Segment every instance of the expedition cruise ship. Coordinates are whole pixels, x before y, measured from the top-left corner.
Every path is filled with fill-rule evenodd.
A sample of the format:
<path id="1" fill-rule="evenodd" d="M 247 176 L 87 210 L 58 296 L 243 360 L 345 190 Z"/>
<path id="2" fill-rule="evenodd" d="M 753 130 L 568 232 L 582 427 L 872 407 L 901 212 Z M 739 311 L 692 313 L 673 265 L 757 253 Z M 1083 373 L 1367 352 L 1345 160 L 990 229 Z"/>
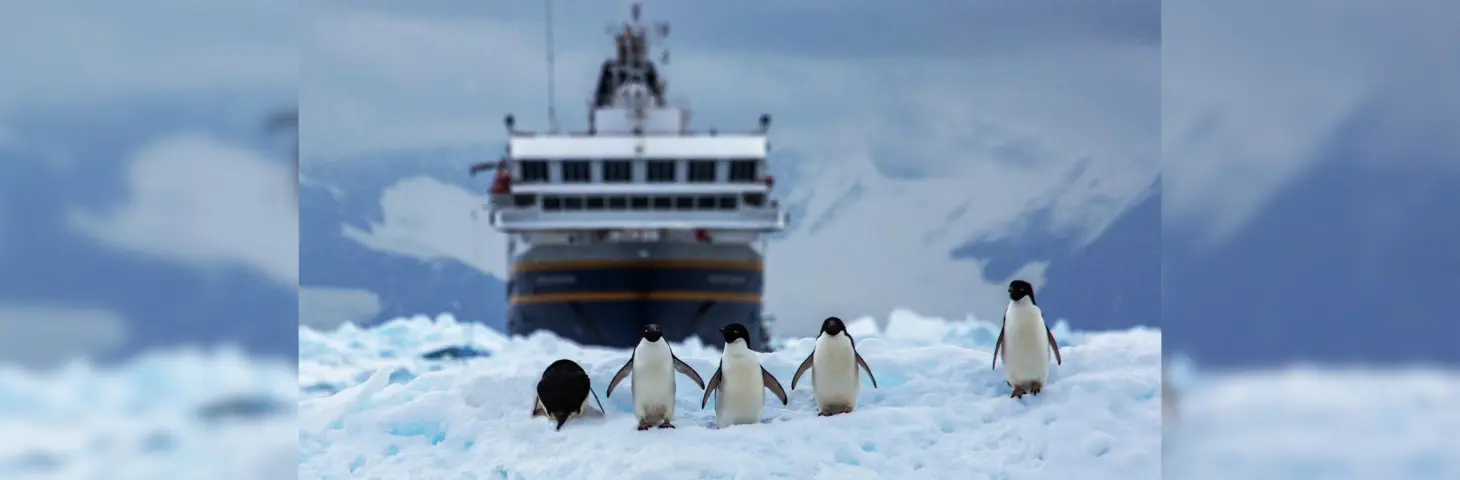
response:
<path id="1" fill-rule="evenodd" d="M 766 235 L 786 228 L 789 216 L 771 196 L 775 180 L 767 171 L 769 115 L 760 115 L 758 127 L 742 133 L 689 130 L 689 109 L 667 103 L 665 77 L 647 53 L 651 32 L 658 38 L 668 34 L 667 24 L 643 25 L 635 4 L 630 21 L 614 29 L 616 55 L 604 62 L 591 102 L 586 132 L 532 132 L 518 129 L 511 114 L 504 119 L 508 133 L 507 153 L 500 161 L 473 166 L 472 173 L 493 172 L 488 209 L 493 228 L 508 235 L 507 330 L 510 335 L 527 335 L 543 329 L 584 345 L 631 348 L 638 343 L 643 324 L 657 323 L 672 342 L 696 336 L 707 345 L 724 346 L 718 329 L 734 321 L 750 329 L 753 350 L 767 351 L 770 334 L 762 309 Z"/>

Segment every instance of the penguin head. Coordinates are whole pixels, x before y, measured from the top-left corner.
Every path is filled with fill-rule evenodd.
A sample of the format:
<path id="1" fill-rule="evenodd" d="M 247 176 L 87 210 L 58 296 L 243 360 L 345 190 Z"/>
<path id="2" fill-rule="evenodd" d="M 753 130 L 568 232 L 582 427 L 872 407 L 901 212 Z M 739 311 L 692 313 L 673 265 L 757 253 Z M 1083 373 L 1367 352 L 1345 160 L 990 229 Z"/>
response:
<path id="1" fill-rule="evenodd" d="M 649 324 L 644 326 L 642 333 L 642 339 L 651 343 L 658 342 L 663 337 L 661 328 L 656 324 Z"/>
<path id="2" fill-rule="evenodd" d="M 749 337 L 749 333 L 745 326 L 738 323 L 730 323 L 720 330 L 726 344 L 730 344 L 738 340 L 742 340 L 748 343 Z"/>
<path id="3" fill-rule="evenodd" d="M 821 328 L 821 333 L 831 336 L 835 336 L 843 333 L 846 329 L 843 321 L 837 317 L 833 316 L 825 319 Z"/>
<path id="4" fill-rule="evenodd" d="M 1013 280 L 1010 284 L 1008 288 L 1009 297 L 1011 301 L 1018 301 L 1028 296 L 1030 303 L 1035 303 L 1034 292 L 1032 285 L 1028 282 L 1023 280 Z"/>

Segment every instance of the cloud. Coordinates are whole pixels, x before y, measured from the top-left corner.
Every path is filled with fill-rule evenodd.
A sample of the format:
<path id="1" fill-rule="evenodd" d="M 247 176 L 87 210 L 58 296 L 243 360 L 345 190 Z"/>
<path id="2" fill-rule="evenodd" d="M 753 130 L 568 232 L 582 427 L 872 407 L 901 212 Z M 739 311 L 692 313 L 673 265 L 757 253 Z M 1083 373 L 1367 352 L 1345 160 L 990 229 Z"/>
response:
<path id="1" fill-rule="evenodd" d="M 149 144 L 134 155 L 128 175 L 130 199 L 108 212 L 70 211 L 68 221 L 73 228 L 111 247 L 203 268 L 248 268 L 284 287 L 294 288 L 298 279 L 298 214 L 291 169 L 259 153 L 234 147 L 203 136 L 180 135 Z"/>
<path id="2" fill-rule="evenodd" d="M 0 115 L 23 114 L 26 107 L 86 106 L 102 98 L 159 93 L 173 94 L 181 90 L 214 91 L 236 87 L 291 87 L 298 79 L 299 12 L 296 1 L 266 0 L 244 2 L 165 0 L 141 0 L 122 3 L 101 1 L 79 2 L 9 2 L 5 8 L 5 28 L 0 29 L 0 73 Z"/>
<path id="3" fill-rule="evenodd" d="M 1393 2 L 1348 2 L 1341 4 L 1306 2 L 1166 2 L 1163 9 L 1164 43 L 1162 74 L 1164 142 L 1163 211 L 1169 218 L 1206 235 L 1215 244 L 1233 232 L 1284 187 L 1322 161 L 1319 150 L 1339 125 L 1372 100 L 1393 101 L 1395 95 L 1417 96 L 1431 102 L 1453 96 L 1452 87 L 1460 81 L 1451 46 L 1460 42 L 1451 20 L 1460 14 L 1460 6 L 1404 0 Z"/>
<path id="4" fill-rule="evenodd" d="M 426 177 L 414 177 L 397 183 L 384 191 L 381 198 L 383 222 L 371 224 L 367 230 L 344 225 L 342 235 L 370 249 L 431 261 L 457 261 L 498 278 L 505 278 L 506 268 L 504 255 L 506 244 L 504 236 L 490 229 L 485 212 L 480 213 L 474 221 L 474 213 L 486 205 L 486 199 L 461 188 Z"/>
<path id="5" fill-rule="evenodd" d="M 12 304 L 0 303 L 0 362 L 15 363 L 28 368 L 49 369 L 74 358 L 94 356 L 104 354 L 125 344 L 128 339 L 128 323 L 120 314 L 106 309 Z"/>
<path id="6" fill-rule="evenodd" d="M 1048 208 L 1059 230 L 1092 240 L 1159 176 L 1160 108 L 1160 28 L 1156 1 L 1063 9 L 1011 3 L 951 10 L 886 7 L 868 2 L 685 8 L 655 4 L 646 9 L 674 21 L 673 62 L 667 69 L 671 99 L 683 99 L 693 107 L 696 128 L 749 129 L 763 111 L 774 115 L 772 168 L 787 178 L 784 201 L 796 208 L 795 231 L 771 248 L 768 273 L 771 308 L 786 321 L 812 322 L 824 310 L 849 315 L 906 307 L 941 316 L 996 315 L 1005 279 L 981 279 L 979 261 L 951 262 L 950 251 L 968 241 L 1011 236 L 1025 215 Z M 410 3 L 331 3 L 316 12 L 306 49 L 300 93 L 306 157 L 318 161 L 373 151 L 484 144 L 502 140 L 500 116 L 514 112 L 524 129 L 544 126 L 547 93 L 540 8 L 430 1 Z M 558 109 L 565 127 L 581 126 L 598 65 L 610 51 L 602 25 L 624 18 L 623 5 L 597 5 L 559 12 L 556 56 Z M 402 219 L 373 227 L 371 246 L 424 258 L 498 259 L 501 249 L 468 254 L 452 243 L 475 237 L 465 228 L 467 191 L 453 189 L 449 218 L 435 207 L 399 199 Z M 439 231 L 428 236 L 425 218 L 439 216 Z M 1039 277 L 1042 263 L 1028 264 L 1020 274 Z M 768 22 L 780 32 L 768 35 L 761 26 Z M 922 30 L 880 28 L 908 24 Z"/>
<path id="7" fill-rule="evenodd" d="M 301 326 L 308 326 L 321 331 L 330 330 L 344 323 L 362 324 L 378 315 L 383 308 L 378 294 L 366 290 L 331 287 L 299 287 L 299 318 Z"/>

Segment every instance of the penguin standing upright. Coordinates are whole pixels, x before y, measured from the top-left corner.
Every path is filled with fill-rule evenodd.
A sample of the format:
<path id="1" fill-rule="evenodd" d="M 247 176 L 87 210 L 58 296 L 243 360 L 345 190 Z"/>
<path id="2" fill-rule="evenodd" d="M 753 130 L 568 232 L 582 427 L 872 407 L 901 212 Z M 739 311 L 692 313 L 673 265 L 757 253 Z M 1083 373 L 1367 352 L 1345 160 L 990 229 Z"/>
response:
<path id="1" fill-rule="evenodd" d="M 812 370 L 812 382 L 821 417 L 850 412 L 856 407 L 860 384 L 859 367 L 867 372 L 875 389 L 877 385 L 875 377 L 865 361 L 856 350 L 854 340 L 846 328 L 843 321 L 837 317 L 830 317 L 824 320 L 813 351 L 799 367 L 793 377 L 791 387 L 795 389 L 800 377 L 808 370 Z"/>
<path id="2" fill-rule="evenodd" d="M 635 414 L 639 421 L 638 430 L 646 430 L 655 426 L 662 428 L 675 428 L 671 421 L 674 414 L 676 386 L 674 375 L 676 371 L 690 378 L 701 388 L 705 388 L 704 381 L 695 370 L 676 357 L 663 337 L 661 328 L 655 324 L 649 324 L 643 328 L 641 340 L 634 350 L 631 357 L 615 375 L 608 386 L 606 394 L 610 398 L 617 384 L 633 373 L 633 380 L 631 384 Z"/>
<path id="3" fill-rule="evenodd" d="M 759 423 L 764 410 L 765 390 L 769 389 L 785 406 L 788 402 L 787 395 L 778 380 L 762 367 L 757 353 L 748 348 L 748 330 L 740 323 L 730 323 L 721 329 L 725 345 L 719 366 L 706 387 L 702 401 L 703 409 L 711 395 L 715 396 L 717 423 L 721 428 L 734 425 Z"/>
<path id="4" fill-rule="evenodd" d="M 1008 290 L 1010 302 L 1004 315 L 1003 323 L 994 351 L 994 365 L 1000 360 L 1004 360 L 1007 383 L 1013 388 L 1011 398 L 1020 398 L 1026 393 L 1039 394 L 1047 378 L 1051 349 L 1057 363 L 1063 364 L 1056 340 L 1043 319 L 1041 309 L 1037 306 L 1032 285 L 1025 280 L 1015 280 L 1010 283 Z"/>
<path id="5" fill-rule="evenodd" d="M 598 402 L 599 412 L 603 412 L 603 408 L 591 387 L 591 381 L 585 370 L 576 362 L 566 359 L 561 359 L 554 362 L 547 367 L 537 385 L 537 395 L 532 417 L 544 416 L 556 422 L 555 430 L 560 430 L 567 421 L 591 411 L 588 405 L 588 399 L 590 395 Z"/>

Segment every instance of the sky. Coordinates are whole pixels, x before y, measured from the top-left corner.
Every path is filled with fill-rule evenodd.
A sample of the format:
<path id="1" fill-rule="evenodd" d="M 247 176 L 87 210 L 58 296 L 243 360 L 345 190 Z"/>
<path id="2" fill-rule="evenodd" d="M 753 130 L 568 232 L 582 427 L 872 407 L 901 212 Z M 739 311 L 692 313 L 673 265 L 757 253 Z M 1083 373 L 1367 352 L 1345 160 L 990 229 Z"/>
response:
<path id="1" fill-rule="evenodd" d="M 762 2 L 721 7 L 646 1 L 645 18 L 670 20 L 669 97 L 688 101 L 699 128 L 749 129 L 761 112 L 772 114 L 773 170 L 785 181 L 781 197 L 794 206 L 794 230 L 773 246 L 768 268 L 768 307 L 787 325 L 786 334 L 810 334 L 825 315 L 884 312 L 900 306 L 951 318 L 998 316 L 1008 278 L 982 278 L 979 258 L 952 259 L 950 253 L 966 243 L 1012 236 L 1030 212 L 1047 211 L 1053 228 L 1084 241 L 1093 240 L 1121 213 L 1150 193 L 1159 175 L 1159 6 L 1155 1 L 1090 3 L 1065 1 L 1027 5 L 1013 2 L 941 8 L 887 8 L 874 2 L 808 2 L 791 5 Z M 545 128 L 548 89 L 542 5 L 429 1 L 425 2 L 314 2 L 307 6 L 312 18 L 301 68 L 302 144 L 307 181 L 330 187 L 330 179 L 309 173 L 382 152 L 421 151 L 451 146 L 489 147 L 502 139 L 501 116 L 512 112 L 523 128 Z M 453 259 L 493 275 L 502 274 L 501 243 L 470 223 L 470 212 L 482 203 L 479 193 L 438 179 L 404 179 L 381 199 L 382 218 L 368 226 L 347 226 L 345 234 L 374 249 L 430 260 Z M 584 124 L 586 100 L 599 64 L 611 51 L 606 28 L 627 16 L 626 2 L 559 7 L 555 21 L 556 94 L 561 124 L 570 129 Z M 1041 284 L 1044 264 L 1030 261 L 1015 273 Z M 318 285 L 323 295 L 339 296 L 340 285 Z M 352 310 L 369 303 L 364 292 L 357 292 Z"/>

